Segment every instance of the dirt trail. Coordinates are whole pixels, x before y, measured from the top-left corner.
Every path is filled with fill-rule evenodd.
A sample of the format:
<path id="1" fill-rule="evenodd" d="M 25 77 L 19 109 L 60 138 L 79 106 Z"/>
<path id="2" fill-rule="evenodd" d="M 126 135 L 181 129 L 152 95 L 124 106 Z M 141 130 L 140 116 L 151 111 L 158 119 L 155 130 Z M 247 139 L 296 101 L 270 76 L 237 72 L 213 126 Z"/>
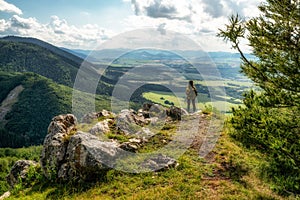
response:
<path id="1" fill-rule="evenodd" d="M 1 102 L 0 109 L 0 121 L 3 121 L 6 115 L 11 109 L 14 103 L 16 103 L 18 101 L 18 97 L 20 93 L 24 90 L 24 87 L 21 85 L 20 85 L 11 90 L 10 92 L 5 99 Z"/>

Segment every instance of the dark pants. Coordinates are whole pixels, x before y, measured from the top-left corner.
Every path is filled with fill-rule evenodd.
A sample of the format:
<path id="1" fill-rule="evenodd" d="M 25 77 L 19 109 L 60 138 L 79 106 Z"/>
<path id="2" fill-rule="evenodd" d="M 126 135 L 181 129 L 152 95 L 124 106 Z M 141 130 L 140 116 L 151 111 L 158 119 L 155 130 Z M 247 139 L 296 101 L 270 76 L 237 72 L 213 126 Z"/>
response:
<path id="1" fill-rule="evenodd" d="M 196 110 L 195 99 L 187 99 L 187 111 L 190 112 L 190 104 L 192 101 L 193 111 L 194 113 Z"/>

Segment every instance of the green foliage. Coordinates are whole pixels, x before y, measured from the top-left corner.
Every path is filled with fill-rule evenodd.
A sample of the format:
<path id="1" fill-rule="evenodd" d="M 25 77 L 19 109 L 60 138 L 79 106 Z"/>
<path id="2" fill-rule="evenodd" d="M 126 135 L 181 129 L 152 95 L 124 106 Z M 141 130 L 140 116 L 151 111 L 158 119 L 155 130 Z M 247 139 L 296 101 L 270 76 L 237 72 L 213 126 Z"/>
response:
<path id="1" fill-rule="evenodd" d="M 276 183 L 278 192 L 285 193 L 290 192 L 299 193 L 299 189 L 300 171 L 299 167 L 300 163 L 300 135 L 299 133 L 300 121 L 296 120 L 295 116 L 300 116 L 300 109 L 295 107 L 291 108 L 280 108 L 282 109 L 265 107 L 261 105 L 261 95 L 257 95 L 252 91 L 248 94 L 247 94 L 244 101 L 246 106 L 245 108 L 232 109 L 234 116 L 231 120 L 231 123 L 235 130 L 231 132 L 232 137 L 240 141 L 245 145 L 249 147 L 254 147 L 268 155 L 270 164 L 264 169 L 265 175 Z"/>
<path id="2" fill-rule="evenodd" d="M 8 89 L 12 89 L 17 85 L 22 85 L 25 89 L 19 94 L 18 101 L 13 106 L 10 112 L 6 114 L 5 119 L 7 122 L 1 127 L 0 125 L 0 147 L 19 147 L 42 144 L 44 138 L 47 133 L 47 128 L 52 118 L 57 115 L 71 113 L 72 111 L 72 89 L 66 86 L 59 85 L 48 79 L 33 73 L 25 73 L 21 74 L 17 73 L 10 73 L 0 72 L 0 87 L 4 84 L 11 85 Z M 100 95 L 96 95 L 96 110 L 109 109 L 109 97 Z M 84 106 L 82 109 L 82 113 L 87 113 Z M 0 98 L 5 98 L 3 94 Z"/>
<path id="3" fill-rule="evenodd" d="M 77 71 L 80 66 L 76 65 L 68 60 L 62 58 L 51 51 L 37 45 L 33 44 L 19 42 L 5 41 L 0 41 L 0 58 L 1 56 L 0 65 L 0 70 L 8 72 L 33 72 L 49 78 L 53 80 L 58 83 L 66 85 L 71 86 L 76 77 Z"/>
<path id="4" fill-rule="evenodd" d="M 10 189 L 10 188 L 6 181 L 6 176 L 8 175 L 9 171 L 16 161 L 21 159 L 32 160 L 38 162 L 41 154 L 42 146 L 31 146 L 31 147 L 15 149 L 9 148 L 0 148 L 0 194 L 2 194 Z M 27 182 L 29 183 L 34 181 L 32 180 L 38 177 L 40 178 L 41 173 L 39 171 L 39 176 L 36 171 L 32 171 L 32 174 L 30 171 L 29 176 L 31 180 Z M 19 190 L 23 189 L 23 185 L 20 185 L 16 187 L 20 189 Z"/>
<path id="5" fill-rule="evenodd" d="M 261 90 L 260 94 L 252 91 L 246 93 L 244 101 L 245 107 L 240 107 L 237 109 L 233 109 L 233 116 L 231 123 L 234 129 L 230 134 L 236 139 L 248 147 L 253 147 L 264 153 L 268 156 L 269 163 L 264 171 L 264 175 L 275 183 L 274 189 L 281 193 L 286 194 L 300 193 L 300 170 L 299 166 L 300 162 L 300 122 L 298 119 L 300 115 L 300 37 L 299 29 L 300 27 L 300 2 L 287 0 L 267 0 L 267 2 L 259 6 L 260 11 L 262 12 L 261 16 L 253 18 L 247 21 L 242 20 L 238 15 L 231 17 L 229 25 L 227 25 L 225 30 L 220 30 L 219 36 L 232 43 L 232 47 L 240 52 L 242 61 L 241 69 Z M 241 39 L 246 38 L 245 33 L 249 33 L 247 37 L 253 50 L 253 54 L 259 59 L 255 61 L 248 59 L 244 55 L 239 45 Z"/>

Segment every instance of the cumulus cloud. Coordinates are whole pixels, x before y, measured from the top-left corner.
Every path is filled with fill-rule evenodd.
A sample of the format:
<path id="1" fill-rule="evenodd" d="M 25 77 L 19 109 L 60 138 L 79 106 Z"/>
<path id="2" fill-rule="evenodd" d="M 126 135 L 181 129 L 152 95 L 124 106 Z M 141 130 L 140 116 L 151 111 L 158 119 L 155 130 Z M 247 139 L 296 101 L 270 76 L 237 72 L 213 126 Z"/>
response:
<path id="1" fill-rule="evenodd" d="M 81 27 L 77 27 L 73 25 L 69 25 L 67 21 L 56 16 L 51 16 L 49 23 L 42 24 L 35 18 L 23 18 L 14 14 L 12 17 L 7 20 L 0 20 L 0 35 L 18 35 L 22 36 L 35 37 L 46 41 L 58 46 L 62 46 L 70 48 L 75 48 L 92 49 L 98 44 L 110 38 L 114 33 L 102 28 L 97 25 L 88 24 Z"/>
<path id="2" fill-rule="evenodd" d="M 5 2 L 7 1 L 1 0 L 0 1 L 0 11 L 4 12 L 13 13 L 20 15 L 22 14 L 22 10 L 15 6 L 15 5 Z"/>
<path id="3" fill-rule="evenodd" d="M 233 14 L 238 13 L 246 18 L 256 16 L 259 14 L 257 7 L 263 0 L 183 0 L 131 0 L 132 7 L 136 16 L 128 17 L 125 21 L 126 27 L 139 28 L 143 28 L 152 27 L 158 29 L 163 35 L 168 30 L 179 32 L 199 41 L 206 48 L 212 50 L 213 48 L 218 49 L 219 47 L 224 50 L 224 43 L 220 39 L 215 36 L 219 28 L 222 28 L 227 21 L 229 16 Z M 128 2 L 128 0 L 123 0 L 124 2 Z M 220 44 L 219 46 L 215 44 Z"/>
<path id="4" fill-rule="evenodd" d="M 254 0 L 250 1 L 246 0 L 130 0 L 135 13 L 138 17 L 142 15 L 154 18 L 162 18 L 182 20 L 192 23 L 196 20 L 203 20 L 203 16 L 205 20 L 208 15 L 211 18 L 229 17 L 228 16 L 233 13 L 238 13 L 245 16 L 252 15 L 251 13 L 258 14 L 257 6 L 262 0 Z"/>
<path id="5" fill-rule="evenodd" d="M 191 10 L 189 7 L 189 3 L 188 5 L 186 1 L 172 0 L 131 0 L 134 10 L 136 15 L 146 15 L 153 18 L 160 18 L 175 19 L 182 20 L 191 21 Z"/>

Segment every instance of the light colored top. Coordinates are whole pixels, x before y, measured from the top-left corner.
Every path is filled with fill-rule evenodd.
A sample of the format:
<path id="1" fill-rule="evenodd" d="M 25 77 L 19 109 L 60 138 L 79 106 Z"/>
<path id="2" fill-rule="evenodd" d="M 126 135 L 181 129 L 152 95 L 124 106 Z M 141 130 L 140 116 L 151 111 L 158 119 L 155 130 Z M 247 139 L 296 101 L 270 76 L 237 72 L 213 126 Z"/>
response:
<path id="1" fill-rule="evenodd" d="M 192 100 L 194 100 L 196 98 L 196 94 L 195 91 L 191 85 L 189 84 L 186 89 L 186 93 L 187 99 Z"/>

